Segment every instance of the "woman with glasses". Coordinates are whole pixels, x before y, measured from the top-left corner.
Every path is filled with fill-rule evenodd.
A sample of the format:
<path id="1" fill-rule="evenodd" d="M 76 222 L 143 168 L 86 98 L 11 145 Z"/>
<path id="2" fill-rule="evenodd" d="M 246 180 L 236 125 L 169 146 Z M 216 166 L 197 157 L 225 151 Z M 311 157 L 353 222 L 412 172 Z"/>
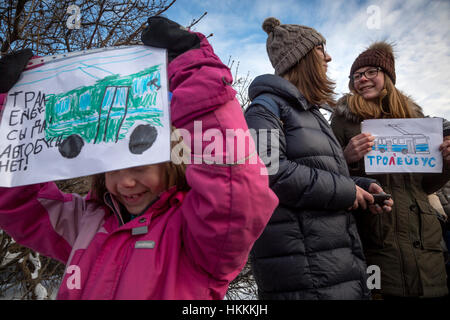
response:
<path id="1" fill-rule="evenodd" d="M 408 173 L 382 174 L 374 176 L 381 184 L 384 190 L 392 195 L 394 204 L 392 212 L 375 215 L 363 213 L 355 215 L 368 265 L 378 265 L 381 271 L 381 289 L 374 291 L 375 295 L 386 299 L 394 297 L 440 297 L 447 294 L 446 278 L 441 227 L 438 219 L 428 201 L 427 195 L 441 188 L 450 177 L 450 125 L 444 120 L 444 141 L 440 147 L 444 160 L 444 174 L 419 174 Z M 419 118 L 424 117 L 422 110 L 415 102 L 395 87 L 396 79 L 395 64 L 392 46 L 384 42 L 376 42 L 358 56 L 351 68 L 349 85 L 350 93 L 344 96 L 338 101 L 331 123 L 332 128 L 342 147 L 352 175 L 365 176 L 364 157 L 374 146 L 374 138 L 369 132 L 361 133 L 360 122 L 366 119 L 399 118 Z"/>

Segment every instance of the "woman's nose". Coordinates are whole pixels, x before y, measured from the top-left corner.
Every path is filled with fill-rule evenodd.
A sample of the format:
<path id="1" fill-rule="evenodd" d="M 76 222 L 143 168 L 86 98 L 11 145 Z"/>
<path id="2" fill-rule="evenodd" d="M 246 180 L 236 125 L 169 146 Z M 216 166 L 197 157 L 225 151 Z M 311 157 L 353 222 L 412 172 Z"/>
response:
<path id="1" fill-rule="evenodd" d="M 331 61 L 332 59 L 330 55 L 329 55 L 327 51 L 325 54 L 325 60 L 327 63 Z"/>
<path id="2" fill-rule="evenodd" d="M 361 74 L 361 79 L 360 77 L 359 82 L 364 82 L 368 81 L 368 79 L 365 74 Z"/>

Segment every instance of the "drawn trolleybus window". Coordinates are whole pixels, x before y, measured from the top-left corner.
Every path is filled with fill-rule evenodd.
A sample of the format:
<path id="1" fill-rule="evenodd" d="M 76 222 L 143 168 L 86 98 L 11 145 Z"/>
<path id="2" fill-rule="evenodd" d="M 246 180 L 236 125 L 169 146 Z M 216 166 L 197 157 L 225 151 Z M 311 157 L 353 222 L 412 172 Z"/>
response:
<path id="1" fill-rule="evenodd" d="M 373 145 L 372 150 L 378 151 L 382 153 L 387 152 L 400 152 L 403 154 L 419 154 L 421 153 L 426 154 L 430 154 L 429 143 L 430 138 L 420 133 L 410 133 L 405 130 L 394 124 L 387 125 L 397 131 L 402 135 L 378 136 L 375 140 Z"/>
<path id="2" fill-rule="evenodd" d="M 162 106 L 158 104 L 161 98 L 158 99 L 159 89 L 161 88 L 159 66 L 155 66 L 129 76 L 111 75 L 97 81 L 94 85 L 78 88 L 58 95 L 50 94 L 46 103 L 46 139 L 58 137 L 62 141 L 59 146 L 59 153 L 66 158 L 76 158 L 81 151 L 85 143 L 116 143 L 127 136 L 130 130 L 128 150 L 134 154 L 141 154 L 152 146 L 158 136 L 156 127 L 162 127 L 161 118 L 163 114 Z"/>

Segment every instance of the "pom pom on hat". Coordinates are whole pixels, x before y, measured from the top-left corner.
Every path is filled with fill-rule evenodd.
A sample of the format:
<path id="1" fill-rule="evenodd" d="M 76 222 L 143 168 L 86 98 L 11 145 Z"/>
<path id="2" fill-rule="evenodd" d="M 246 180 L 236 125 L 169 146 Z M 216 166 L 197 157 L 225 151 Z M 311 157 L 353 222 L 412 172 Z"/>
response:
<path id="1" fill-rule="evenodd" d="M 262 27 L 263 30 L 268 34 L 274 31 L 275 27 L 280 26 L 280 24 L 281 24 L 279 20 L 273 17 L 269 17 L 264 20 Z"/>
<path id="2" fill-rule="evenodd" d="M 375 42 L 368 47 L 368 49 L 379 50 L 386 52 L 386 54 L 391 55 L 393 58 L 394 54 L 393 49 L 393 45 L 384 41 L 378 41 L 380 42 Z"/>

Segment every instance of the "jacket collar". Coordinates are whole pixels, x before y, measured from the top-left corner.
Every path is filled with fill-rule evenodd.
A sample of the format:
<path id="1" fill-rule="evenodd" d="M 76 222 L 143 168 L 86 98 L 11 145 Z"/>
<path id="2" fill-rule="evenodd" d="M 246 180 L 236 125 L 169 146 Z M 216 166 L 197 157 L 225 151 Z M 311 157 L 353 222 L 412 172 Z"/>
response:
<path id="1" fill-rule="evenodd" d="M 293 107 L 298 108 L 303 110 L 307 110 L 314 106 L 309 103 L 298 89 L 291 83 L 287 80 L 277 75 L 269 74 L 265 74 L 255 78 L 249 87 L 249 98 L 252 100 L 262 93 L 266 93 L 273 94 L 285 100 Z"/>
<path id="2" fill-rule="evenodd" d="M 173 186 L 159 195 L 159 196 L 154 202 L 150 204 L 148 208 L 142 213 L 139 216 L 146 214 L 152 211 L 152 218 L 158 216 L 162 214 L 172 207 L 178 207 L 182 203 L 187 192 L 183 191 L 178 191 L 176 187 L 177 186 Z M 121 208 L 119 201 L 110 192 L 106 192 L 104 196 L 104 201 L 105 203 L 117 218 L 120 226 L 126 223 L 123 218 L 124 213 Z"/>

